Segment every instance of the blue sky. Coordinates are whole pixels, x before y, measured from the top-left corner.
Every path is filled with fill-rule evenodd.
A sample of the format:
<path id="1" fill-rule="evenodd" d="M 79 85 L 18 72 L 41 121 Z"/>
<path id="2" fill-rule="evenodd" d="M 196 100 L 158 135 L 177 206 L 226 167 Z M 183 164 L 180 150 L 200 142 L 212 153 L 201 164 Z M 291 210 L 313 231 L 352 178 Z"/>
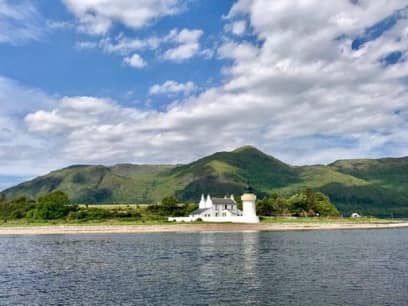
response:
<path id="1" fill-rule="evenodd" d="M 328 163 L 337 159 L 408 155 L 407 118 L 407 91 L 408 9 L 405 0 L 338 0 L 323 4 L 319 1 L 289 0 L 114 0 L 0 0 L 0 189 L 54 169 L 78 163 L 111 164 L 124 162 L 143 163 L 174 163 L 187 162 L 219 150 L 230 150 L 249 143 L 287 162 L 298 164 Z"/>
<path id="2" fill-rule="evenodd" d="M 44 27 L 42 35 L 36 42 L 27 41 L 15 44 L 0 44 L 0 51 L 2 55 L 1 68 L 2 75 L 43 90 L 47 92 L 64 96 L 80 95 L 101 96 L 108 96 L 124 103 L 131 103 L 135 100 L 143 102 L 150 86 L 173 78 L 181 82 L 192 81 L 205 87 L 220 82 L 220 69 L 223 62 L 215 57 L 205 60 L 199 57 L 186 60 L 181 63 L 161 60 L 156 56 L 152 50 L 143 50 L 142 54 L 145 61 L 149 63 L 144 69 L 137 70 L 122 63 L 123 57 L 113 54 L 105 54 L 99 48 L 84 50 L 77 45 L 82 42 L 92 42 L 97 43 L 101 40 L 101 36 L 92 36 L 77 31 L 75 27 L 75 16 L 68 11 L 61 1 L 32 1 L 41 17 L 40 26 Z M 207 33 L 201 40 L 202 48 L 211 48 L 221 40 L 223 26 L 227 23 L 220 17 L 228 13 L 233 1 L 211 1 L 187 1 L 184 8 L 188 13 L 181 13 L 176 16 L 171 16 L 158 20 L 151 26 L 134 31 L 119 23 L 113 25 L 106 37 L 116 37 L 121 34 L 125 37 L 145 39 L 152 36 L 166 36 L 171 29 L 199 29 Z"/>

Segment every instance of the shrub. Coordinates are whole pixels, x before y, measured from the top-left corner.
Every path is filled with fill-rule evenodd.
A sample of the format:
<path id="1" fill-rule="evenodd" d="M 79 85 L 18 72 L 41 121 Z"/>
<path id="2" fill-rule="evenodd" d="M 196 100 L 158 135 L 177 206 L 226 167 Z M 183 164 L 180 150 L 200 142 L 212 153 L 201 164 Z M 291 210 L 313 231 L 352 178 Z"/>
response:
<path id="1" fill-rule="evenodd" d="M 5 222 L 9 219 L 20 219 L 25 217 L 28 212 L 34 208 L 35 208 L 36 203 L 35 202 L 24 197 L 20 197 L 10 202 L 7 202 L 4 200 L 0 202 L 0 218 L 2 218 Z"/>
<path id="2" fill-rule="evenodd" d="M 39 218 L 47 220 L 59 219 L 65 217 L 72 211 L 76 211 L 79 207 L 71 205 L 68 196 L 64 193 L 60 191 L 57 191 L 40 198 L 37 206 L 35 215 Z"/>
<path id="3" fill-rule="evenodd" d="M 112 213 L 108 210 L 100 208 L 90 208 L 86 209 L 80 209 L 76 211 L 71 211 L 68 215 L 68 219 L 71 220 L 79 220 L 83 221 L 90 220 L 100 220 L 107 219 L 112 217 Z"/>

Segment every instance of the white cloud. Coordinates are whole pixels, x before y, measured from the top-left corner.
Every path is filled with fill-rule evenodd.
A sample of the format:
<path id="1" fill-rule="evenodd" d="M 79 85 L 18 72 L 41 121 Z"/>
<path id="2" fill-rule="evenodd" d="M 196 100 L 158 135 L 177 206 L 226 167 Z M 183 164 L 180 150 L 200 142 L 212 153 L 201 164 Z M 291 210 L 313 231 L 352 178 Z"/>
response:
<path id="1" fill-rule="evenodd" d="M 200 39 L 204 32 L 200 30 L 194 30 L 184 29 L 180 30 L 173 29 L 169 34 L 166 39 L 168 41 L 176 44 L 176 47 L 166 50 L 163 55 L 164 59 L 177 62 L 183 61 L 191 58 L 199 52 L 200 48 Z"/>
<path id="2" fill-rule="evenodd" d="M 125 37 L 121 36 L 113 41 L 109 38 L 104 38 L 99 42 L 99 46 L 104 52 L 112 54 L 127 55 L 135 51 L 147 49 L 154 49 L 158 48 L 161 43 L 163 42 L 163 38 L 153 37 L 155 36 L 144 39 L 134 38 Z"/>
<path id="3" fill-rule="evenodd" d="M 176 62 L 180 62 L 192 58 L 193 56 L 200 55 L 207 58 L 211 56 L 212 52 L 208 49 L 200 51 L 200 39 L 203 34 L 203 30 L 193 29 L 187 29 L 185 28 L 180 30 L 176 29 L 171 30 L 166 36 L 152 36 L 145 38 L 128 37 L 121 35 L 113 39 L 109 37 L 102 38 L 99 42 L 91 41 L 85 41 L 77 43 L 77 47 L 80 49 L 86 49 L 101 48 L 105 53 L 126 56 L 125 62 L 129 62 L 131 53 L 149 50 L 152 51 L 159 51 L 156 53 L 160 54 L 159 47 L 167 48 L 160 57 L 163 59 Z"/>
<path id="4" fill-rule="evenodd" d="M 139 69 L 145 67 L 147 64 L 140 55 L 139 55 L 135 53 L 131 56 L 127 57 L 124 58 L 124 63 L 134 68 L 135 68 Z"/>
<path id="5" fill-rule="evenodd" d="M 41 23 L 41 17 L 35 6 L 30 1 L 18 1 L 18 2 L 6 0 L 0 0 L 0 43 L 4 43 L 17 44 L 32 40 L 40 40 L 44 34 Z"/>
<path id="6" fill-rule="evenodd" d="M 227 24 L 226 29 L 228 31 L 234 34 L 235 35 L 240 36 L 244 34 L 246 30 L 247 26 L 247 24 L 246 20 L 241 20 L 233 22 L 231 24 Z"/>
<path id="7" fill-rule="evenodd" d="M 170 80 L 169 80 L 161 84 L 156 84 L 150 87 L 149 91 L 150 95 L 167 94 L 172 94 L 179 93 L 188 94 L 192 92 L 196 89 L 196 87 L 194 83 L 190 81 L 185 83 L 180 83 Z"/>
<path id="8" fill-rule="evenodd" d="M 226 42 L 218 48 L 218 55 L 222 58 L 227 58 L 232 59 L 236 61 L 251 61 L 258 56 L 259 50 L 257 47 L 249 43 L 244 42 L 240 43 L 232 42 Z"/>
<path id="9" fill-rule="evenodd" d="M 129 109 L 122 108 L 109 99 L 105 99 L 85 96 L 83 97 L 65 97 L 59 100 L 56 108 L 50 111 L 40 110 L 29 114 L 25 117 L 25 121 L 30 131 L 51 134 L 63 134 L 72 130 L 85 128 L 92 125 L 103 124 L 108 122 L 113 123 L 120 124 L 122 117 L 134 116 L 137 112 Z"/>
<path id="10" fill-rule="evenodd" d="M 182 6 L 179 0 L 117 0 L 113 1 L 109 0 L 63 0 L 70 11 L 79 19 L 80 25 L 80 29 L 91 34 L 105 34 L 110 28 L 114 22 L 119 22 L 132 29 L 139 29 L 149 24 L 153 21 L 161 17 L 178 14 L 182 8 Z"/>

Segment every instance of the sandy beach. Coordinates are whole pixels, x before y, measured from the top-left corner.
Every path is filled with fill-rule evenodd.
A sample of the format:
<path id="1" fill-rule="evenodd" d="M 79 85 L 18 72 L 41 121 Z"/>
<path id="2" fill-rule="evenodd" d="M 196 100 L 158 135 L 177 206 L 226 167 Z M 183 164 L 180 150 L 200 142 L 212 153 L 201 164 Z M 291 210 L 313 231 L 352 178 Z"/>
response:
<path id="1" fill-rule="evenodd" d="M 178 233 L 199 232 L 226 232 L 263 231 L 294 231 L 317 230 L 372 229 L 378 229 L 399 228 L 408 227 L 408 222 L 393 222 L 391 223 L 320 223 L 315 224 L 305 223 L 289 223 L 267 224 L 180 224 L 158 225 L 58 225 L 42 226 L 0 227 L 0 235 L 29 235 L 60 234 L 92 234 L 115 233 L 149 233 L 172 232 Z"/>

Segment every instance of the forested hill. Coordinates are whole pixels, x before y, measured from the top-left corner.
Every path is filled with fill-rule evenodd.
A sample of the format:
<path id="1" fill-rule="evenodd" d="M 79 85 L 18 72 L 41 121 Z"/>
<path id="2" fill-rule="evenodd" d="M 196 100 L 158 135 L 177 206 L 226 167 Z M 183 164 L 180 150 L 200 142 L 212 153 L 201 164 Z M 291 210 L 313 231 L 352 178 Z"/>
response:
<path id="1" fill-rule="evenodd" d="M 109 167 L 101 166 L 77 165 L 55 171 L 3 191 L 2 195 L 9 199 L 23 196 L 35 198 L 58 189 L 68 194 L 73 201 L 79 203 L 154 203 L 167 195 L 174 194 L 182 201 L 197 201 L 202 193 L 222 196 L 228 193 L 240 194 L 249 181 L 257 192 L 258 197 L 275 192 L 289 194 L 307 187 L 323 192 L 329 196 L 343 214 L 348 214 L 353 211 L 382 216 L 408 216 L 408 158 L 400 158 L 345 160 L 337 161 L 328 165 L 306 166 L 291 166 L 250 146 L 246 146 L 231 152 L 219 152 L 185 165 L 142 165 L 122 164 Z"/>

